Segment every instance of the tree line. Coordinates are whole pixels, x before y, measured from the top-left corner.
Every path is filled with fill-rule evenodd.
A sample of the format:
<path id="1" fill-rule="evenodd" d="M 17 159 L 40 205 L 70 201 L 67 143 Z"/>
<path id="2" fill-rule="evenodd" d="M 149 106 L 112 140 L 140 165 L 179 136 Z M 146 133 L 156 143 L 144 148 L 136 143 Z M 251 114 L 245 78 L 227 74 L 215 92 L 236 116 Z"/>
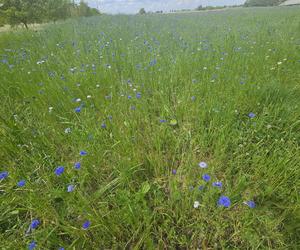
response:
<path id="1" fill-rule="evenodd" d="M 84 1 L 80 1 L 78 4 L 74 1 L 68 0 L 0 0 L 0 26 L 6 24 L 13 26 L 23 24 L 27 29 L 29 24 L 47 22 L 51 21 L 55 22 L 58 20 L 63 20 L 71 17 L 90 16 L 96 15 L 100 14 L 98 10 L 94 8 L 90 8 Z"/>

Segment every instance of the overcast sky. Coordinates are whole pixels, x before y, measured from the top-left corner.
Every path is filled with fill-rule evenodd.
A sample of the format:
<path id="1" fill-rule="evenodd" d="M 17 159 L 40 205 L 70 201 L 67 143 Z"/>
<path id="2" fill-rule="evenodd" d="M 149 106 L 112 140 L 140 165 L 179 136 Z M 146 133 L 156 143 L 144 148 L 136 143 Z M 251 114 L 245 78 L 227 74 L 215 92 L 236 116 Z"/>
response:
<path id="1" fill-rule="evenodd" d="M 193 9 L 200 5 L 207 6 L 205 5 L 216 6 L 243 4 L 246 0 L 86 0 L 90 6 L 95 7 L 99 6 L 100 11 L 107 13 L 137 13 L 140 8 L 144 8 L 148 11 L 154 11 L 159 10 L 168 11 L 172 9 Z"/>

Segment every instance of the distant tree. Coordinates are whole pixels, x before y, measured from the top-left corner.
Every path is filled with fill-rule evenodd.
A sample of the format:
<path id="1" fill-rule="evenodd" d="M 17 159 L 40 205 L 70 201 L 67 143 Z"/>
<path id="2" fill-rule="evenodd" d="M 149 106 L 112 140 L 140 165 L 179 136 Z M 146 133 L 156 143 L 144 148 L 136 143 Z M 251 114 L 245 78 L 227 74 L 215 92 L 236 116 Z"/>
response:
<path id="1" fill-rule="evenodd" d="M 142 15 L 146 14 L 146 12 L 144 8 L 142 8 L 139 10 L 139 14 Z"/>
<path id="2" fill-rule="evenodd" d="M 65 19 L 70 16 L 69 12 L 70 2 L 69 0 L 46 0 L 45 2 L 44 0 L 45 7 L 44 5 L 47 20 L 56 21 L 61 19 Z"/>
<path id="3" fill-rule="evenodd" d="M 260 7 L 267 6 L 276 6 L 280 4 L 286 0 L 248 0 L 246 1 L 244 6 L 249 7 L 254 6 L 252 7 L 257 6 L 262 6 Z"/>
<path id="4" fill-rule="evenodd" d="M 200 5 L 194 10 L 198 11 L 203 10 L 203 6 L 201 5 Z"/>
<path id="5" fill-rule="evenodd" d="M 44 7 L 44 1 L 42 0 L 0 0 L 0 5 L 2 6 L 0 9 L 0 15 L 5 21 L 7 23 L 13 26 L 20 24 L 22 24 L 27 28 L 28 28 L 28 24 L 33 23 L 42 22 L 44 18 L 43 13 Z"/>

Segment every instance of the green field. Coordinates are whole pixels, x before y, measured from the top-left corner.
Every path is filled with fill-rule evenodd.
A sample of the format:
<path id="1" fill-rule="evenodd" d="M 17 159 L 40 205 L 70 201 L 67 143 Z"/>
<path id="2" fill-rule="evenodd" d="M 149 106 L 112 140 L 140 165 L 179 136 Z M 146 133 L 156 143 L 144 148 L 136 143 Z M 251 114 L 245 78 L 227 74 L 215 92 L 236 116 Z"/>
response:
<path id="1" fill-rule="evenodd" d="M 0 249 L 28 249 L 30 243 L 36 242 L 36 249 L 134 249 L 300 249 L 300 243 L 300 62 L 300 7 L 286 8 L 240 9 L 206 13 L 133 16 L 103 16 L 70 20 L 48 25 L 37 31 L 1 32 L 0 37 L 0 148 L 0 212 Z M 201 161 L 207 163 L 207 168 L 198 167 Z M 222 196 L 228 197 L 227 202 L 219 203 Z"/>

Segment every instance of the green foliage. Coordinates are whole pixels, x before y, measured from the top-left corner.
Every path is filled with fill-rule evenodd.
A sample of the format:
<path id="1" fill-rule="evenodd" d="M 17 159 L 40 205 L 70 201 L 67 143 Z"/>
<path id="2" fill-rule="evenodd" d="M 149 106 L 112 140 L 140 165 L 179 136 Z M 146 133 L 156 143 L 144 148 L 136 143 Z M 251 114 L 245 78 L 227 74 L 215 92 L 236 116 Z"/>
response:
<path id="1" fill-rule="evenodd" d="M 99 249 L 299 249 L 300 198 L 299 193 L 300 167 L 299 102 L 300 98 L 299 69 L 300 7 L 287 8 L 245 8 L 218 12 L 153 15 L 104 15 L 88 18 L 69 19 L 58 24 L 48 24 L 38 31 L 0 33 L 0 172 L 9 171 L 8 178 L 0 180 L 0 234 L 1 250 L 28 249 L 28 243 L 35 240 L 39 250 L 66 249 L 84 250 Z M 217 200 L 222 195 L 228 196 L 233 204 L 228 208 L 217 207 Z M 32 218 L 41 222 L 38 228 L 26 234 Z M 59 177 L 53 173 L 57 166 L 65 166 L 65 172 Z M 242 202 L 254 199 L 256 207 L 251 209 Z M 91 228 L 82 230 L 82 222 L 91 220 Z M 202 181 L 202 174 L 210 174 L 211 182 Z M 197 165 L 202 161 L 208 162 L 208 167 L 204 170 Z M 222 188 L 213 187 L 212 182 L 222 181 Z M 18 180 L 26 180 L 25 187 L 17 187 Z M 69 183 L 76 187 L 73 192 L 67 192 Z M 80 161 L 81 169 L 74 169 L 74 163 Z M 88 151 L 86 156 L 80 156 L 80 150 Z M 200 202 L 198 209 L 193 207 L 195 200 Z M 256 114 L 252 119 L 247 115 L 251 112 Z M 80 114 L 73 110 L 81 106 Z"/>
<path id="2" fill-rule="evenodd" d="M 263 7 L 264 6 L 276 6 L 280 4 L 286 0 L 247 0 L 245 4 L 246 7 L 250 7 L 259 6 Z"/>
<path id="3" fill-rule="evenodd" d="M 0 24 L 5 22 L 13 26 L 20 24 L 24 24 L 27 29 L 29 24 L 34 23 L 38 23 L 50 21 L 56 21 L 61 19 L 65 19 L 69 17 L 91 16 L 100 14 L 97 9 L 91 8 L 85 3 L 82 0 L 79 5 L 75 4 L 69 0 L 0 0 L 0 12 L 1 16 L 0 20 Z"/>
<path id="4" fill-rule="evenodd" d="M 24 24 L 27 29 L 28 25 L 28 24 L 33 23 L 42 22 L 44 17 L 43 16 L 44 12 L 43 11 L 44 4 L 44 0 L 0 0 L 0 4 L 3 6 L 0 9 L 0 13 L 4 18 L 7 23 L 13 26 L 16 25 L 20 24 Z"/>

